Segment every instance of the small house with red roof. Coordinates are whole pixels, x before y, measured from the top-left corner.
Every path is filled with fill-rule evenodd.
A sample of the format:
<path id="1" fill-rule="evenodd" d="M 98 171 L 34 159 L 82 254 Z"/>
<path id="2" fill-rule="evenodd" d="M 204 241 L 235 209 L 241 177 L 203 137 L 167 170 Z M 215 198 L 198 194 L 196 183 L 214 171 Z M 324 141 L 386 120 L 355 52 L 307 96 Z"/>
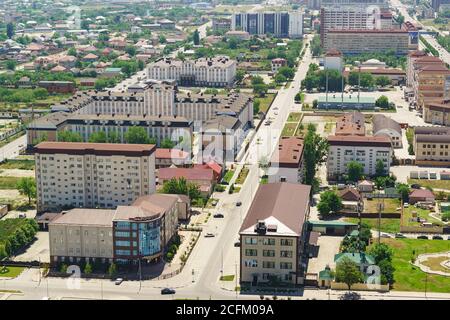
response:
<path id="1" fill-rule="evenodd" d="M 435 203 L 435 197 L 432 191 L 431 191 L 427 189 L 416 189 L 410 193 L 409 198 L 409 203 L 414 204 L 418 202 L 424 202 Z"/>

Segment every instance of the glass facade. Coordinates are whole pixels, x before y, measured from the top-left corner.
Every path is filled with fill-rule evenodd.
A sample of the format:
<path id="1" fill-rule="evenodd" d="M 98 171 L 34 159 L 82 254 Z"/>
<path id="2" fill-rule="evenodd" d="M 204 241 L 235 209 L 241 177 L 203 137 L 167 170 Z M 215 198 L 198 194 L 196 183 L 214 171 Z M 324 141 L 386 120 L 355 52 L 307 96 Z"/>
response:
<path id="1" fill-rule="evenodd" d="M 161 251 L 160 230 L 160 220 L 144 223 L 139 223 L 138 231 L 139 235 L 139 248 L 140 254 L 146 256 L 153 255 Z"/>

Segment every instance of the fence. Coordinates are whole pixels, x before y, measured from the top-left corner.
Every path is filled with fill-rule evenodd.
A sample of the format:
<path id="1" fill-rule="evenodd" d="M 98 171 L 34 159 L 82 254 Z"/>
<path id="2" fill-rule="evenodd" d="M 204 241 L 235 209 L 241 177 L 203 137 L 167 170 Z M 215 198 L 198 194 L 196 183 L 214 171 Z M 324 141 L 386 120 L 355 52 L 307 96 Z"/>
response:
<path id="1" fill-rule="evenodd" d="M 388 292 L 389 290 L 389 285 L 382 285 L 370 284 L 356 283 L 358 284 L 353 284 L 350 289 L 350 290 L 361 291 L 369 291 Z M 336 290 L 348 290 L 348 286 L 345 283 L 331 282 L 331 289 Z"/>
<path id="2" fill-rule="evenodd" d="M 379 219 L 379 214 L 375 212 L 374 213 L 362 212 L 364 213 L 350 212 L 340 212 L 340 215 L 345 217 L 358 218 L 360 217 L 363 218 Z M 395 219 L 400 218 L 401 218 L 401 213 L 381 213 L 381 218 Z"/>
<path id="3" fill-rule="evenodd" d="M 405 233 L 427 233 L 440 234 L 444 233 L 443 231 L 443 227 L 439 227 L 435 226 L 431 227 L 420 227 L 404 226 L 400 226 L 400 232 Z"/>

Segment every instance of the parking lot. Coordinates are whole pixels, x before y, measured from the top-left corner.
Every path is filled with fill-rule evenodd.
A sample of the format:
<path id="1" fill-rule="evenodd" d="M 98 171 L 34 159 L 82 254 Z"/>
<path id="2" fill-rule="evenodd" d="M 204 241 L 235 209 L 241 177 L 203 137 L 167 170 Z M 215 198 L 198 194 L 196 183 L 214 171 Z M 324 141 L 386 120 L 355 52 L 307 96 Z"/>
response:
<path id="1" fill-rule="evenodd" d="M 35 261 L 35 260 L 43 262 L 50 262 L 49 243 L 49 236 L 48 232 L 38 232 L 36 235 L 36 239 L 26 251 L 19 254 L 12 259 L 15 261 Z"/>
<path id="2" fill-rule="evenodd" d="M 340 244 L 344 237 L 338 236 L 327 236 L 323 235 L 319 237 L 318 242 L 319 249 L 318 256 L 314 258 L 309 259 L 308 268 L 308 273 L 318 273 L 322 270 L 328 265 L 332 269 L 335 267 L 334 262 L 334 258 L 335 254 L 339 253 Z"/>

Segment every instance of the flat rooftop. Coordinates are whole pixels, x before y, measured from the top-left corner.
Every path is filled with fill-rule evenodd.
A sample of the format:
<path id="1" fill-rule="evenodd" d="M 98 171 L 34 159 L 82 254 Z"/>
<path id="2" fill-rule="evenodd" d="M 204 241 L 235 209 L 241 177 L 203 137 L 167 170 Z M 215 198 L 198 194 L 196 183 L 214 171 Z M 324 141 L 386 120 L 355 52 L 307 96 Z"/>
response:
<path id="1" fill-rule="evenodd" d="M 317 97 L 318 103 L 341 103 L 350 104 L 354 103 L 375 104 L 375 98 L 373 97 L 364 96 L 360 96 L 358 100 L 358 94 L 356 93 L 352 95 L 344 94 L 344 96 L 342 99 L 341 93 L 328 93 L 328 99 L 325 95 Z"/>

